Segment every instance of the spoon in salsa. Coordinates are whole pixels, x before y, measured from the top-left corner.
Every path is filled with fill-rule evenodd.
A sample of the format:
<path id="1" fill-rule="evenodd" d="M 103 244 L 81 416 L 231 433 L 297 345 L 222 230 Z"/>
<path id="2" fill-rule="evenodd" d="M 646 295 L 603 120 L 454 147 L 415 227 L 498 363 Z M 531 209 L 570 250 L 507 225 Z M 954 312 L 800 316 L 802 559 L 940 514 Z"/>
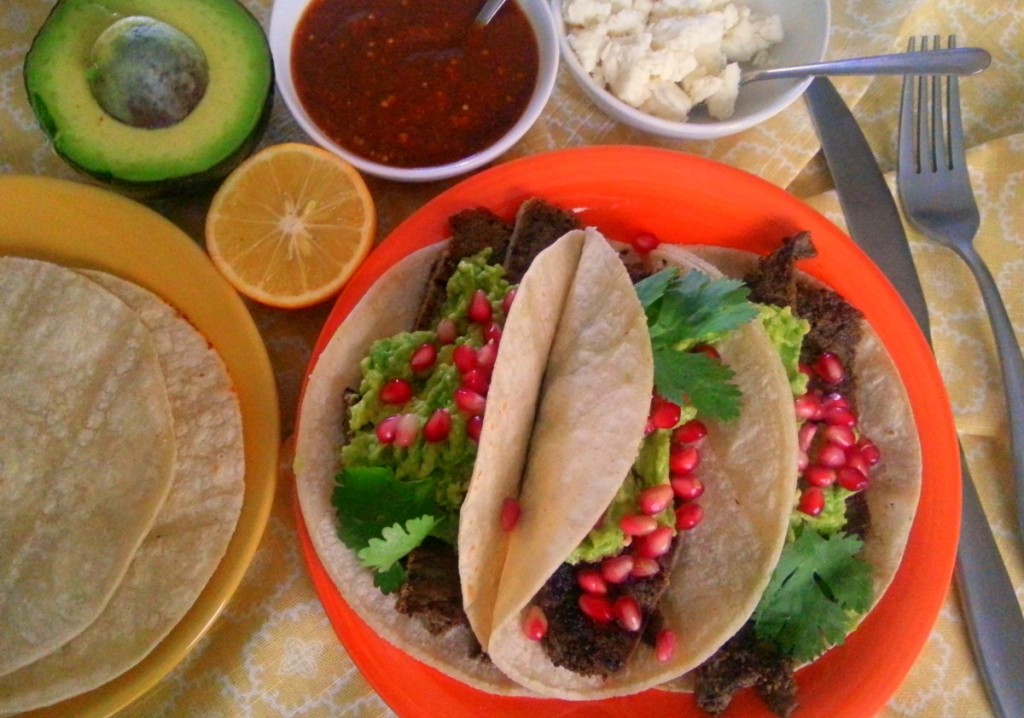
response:
<path id="1" fill-rule="evenodd" d="M 493 18 L 504 4 L 506 0 L 487 0 L 474 19 L 474 24 L 480 26 L 488 24 Z"/>

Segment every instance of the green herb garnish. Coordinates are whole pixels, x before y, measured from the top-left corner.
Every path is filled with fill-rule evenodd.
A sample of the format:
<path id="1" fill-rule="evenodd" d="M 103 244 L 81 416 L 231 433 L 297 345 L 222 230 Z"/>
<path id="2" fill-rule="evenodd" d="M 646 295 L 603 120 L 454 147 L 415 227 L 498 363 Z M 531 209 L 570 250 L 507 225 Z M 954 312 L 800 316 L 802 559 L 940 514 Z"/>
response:
<path id="1" fill-rule="evenodd" d="M 800 663 L 813 660 L 831 646 L 841 644 L 853 626 L 856 619 L 870 608 L 873 592 L 871 568 L 856 556 L 864 545 L 858 538 L 841 533 L 825 538 L 813 530 L 801 530 L 795 540 L 787 544 L 765 592 L 753 616 L 756 636 L 763 640 L 771 641 L 786 655 Z"/>
<path id="2" fill-rule="evenodd" d="M 375 583 L 385 594 L 396 590 L 404 580 L 404 571 L 398 561 L 423 542 L 428 535 L 439 536 L 451 542 L 454 530 L 444 518 L 445 512 L 439 507 L 435 498 L 435 481 L 399 481 L 391 468 L 347 468 L 339 477 L 332 495 L 332 502 L 340 521 L 339 536 L 343 543 L 357 553 L 364 566 L 375 570 Z"/>
<path id="3" fill-rule="evenodd" d="M 740 390 L 731 382 L 734 374 L 730 368 L 702 353 L 689 351 L 701 343 L 709 343 L 753 320 L 758 314 L 756 307 L 748 301 L 749 290 L 741 281 L 725 278 L 713 279 L 698 271 L 691 271 L 681 277 L 675 267 L 660 271 L 636 284 L 636 290 L 645 311 L 653 350 L 655 391 L 672 402 L 692 404 L 701 416 L 726 421 L 739 416 L 741 400 Z"/>

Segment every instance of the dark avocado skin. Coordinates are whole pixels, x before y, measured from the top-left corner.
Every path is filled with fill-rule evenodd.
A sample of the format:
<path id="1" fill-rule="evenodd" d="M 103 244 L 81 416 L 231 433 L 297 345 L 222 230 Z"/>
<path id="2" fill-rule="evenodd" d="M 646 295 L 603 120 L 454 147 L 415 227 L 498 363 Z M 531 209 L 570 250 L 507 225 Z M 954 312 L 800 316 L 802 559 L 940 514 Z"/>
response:
<path id="1" fill-rule="evenodd" d="M 144 199 L 193 194 L 208 190 L 215 186 L 255 150 L 264 135 L 269 122 L 274 103 L 275 71 L 271 61 L 265 99 L 259 117 L 252 130 L 230 154 L 202 171 L 183 176 L 171 177 L 155 181 L 131 181 L 82 165 L 53 145 L 54 150 L 63 161 L 79 173 L 130 197 Z M 30 105 L 42 130 L 51 140 L 56 134 L 58 129 L 45 104 L 33 90 L 31 79 L 26 65 L 23 78 Z M 61 5 L 59 0 L 41 28 L 46 26 Z M 258 26 L 258 20 L 240 3 L 236 4 Z M 42 29 L 33 42 L 27 56 L 31 55 Z M 186 0 L 173 0 L 179 3 Z"/>

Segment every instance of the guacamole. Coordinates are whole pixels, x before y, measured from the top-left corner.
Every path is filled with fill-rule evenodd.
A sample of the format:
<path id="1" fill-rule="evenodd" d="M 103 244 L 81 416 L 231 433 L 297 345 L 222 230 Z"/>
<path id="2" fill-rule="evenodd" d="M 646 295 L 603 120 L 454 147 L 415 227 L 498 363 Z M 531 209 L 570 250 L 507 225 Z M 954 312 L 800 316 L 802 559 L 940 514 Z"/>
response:
<path id="1" fill-rule="evenodd" d="M 807 377 L 799 369 L 799 359 L 803 340 L 810 329 L 809 321 L 793 315 L 791 308 L 759 304 L 759 320 L 764 328 L 776 349 L 787 373 L 794 396 L 802 395 L 807 389 Z"/>
<path id="2" fill-rule="evenodd" d="M 426 344 L 437 345 L 437 333 L 432 330 L 401 333 L 375 342 L 361 363 L 362 378 L 358 390 L 359 400 L 353 404 L 349 413 L 349 442 L 341 450 L 342 464 L 348 468 L 385 467 L 392 469 L 398 481 L 428 481 L 433 485 L 436 503 L 453 516 L 457 515 L 468 486 L 476 453 L 476 443 L 467 435 L 467 415 L 458 409 L 453 398 L 463 379 L 452 358 L 456 348 L 465 345 L 478 349 L 485 344 L 484 329 L 466 318 L 470 299 L 478 289 L 483 290 L 492 304 L 494 322 L 500 326 L 504 320 L 502 302 L 510 287 L 500 266 L 489 264 L 491 250 L 487 249 L 461 262 L 447 284 L 447 298 L 443 308 L 444 317 L 455 323 L 459 333 L 454 343 L 438 347 L 436 361 L 429 370 L 416 372 L 411 367 L 413 353 Z M 398 414 L 418 416 L 420 429 L 410 446 L 382 443 L 376 429 L 383 421 Z M 443 442 L 427 442 L 422 430 L 429 418 L 439 409 L 446 409 L 451 419 L 449 434 Z M 407 380 L 412 387 L 412 398 L 399 406 L 381 401 L 381 391 L 385 384 L 396 379 Z"/>

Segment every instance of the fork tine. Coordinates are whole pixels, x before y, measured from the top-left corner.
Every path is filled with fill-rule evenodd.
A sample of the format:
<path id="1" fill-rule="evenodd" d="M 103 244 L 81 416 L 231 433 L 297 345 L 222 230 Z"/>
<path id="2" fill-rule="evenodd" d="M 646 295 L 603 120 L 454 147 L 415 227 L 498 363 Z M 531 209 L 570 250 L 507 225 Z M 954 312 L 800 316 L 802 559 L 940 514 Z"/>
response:
<path id="1" fill-rule="evenodd" d="M 947 108 L 950 162 L 949 167 L 954 170 L 956 164 L 965 160 L 965 152 L 963 142 L 963 130 L 958 87 L 958 80 L 954 75 L 948 78 L 947 95 Z M 948 41 L 949 48 L 956 47 L 956 35 L 950 35 Z"/>
<path id="2" fill-rule="evenodd" d="M 914 136 L 914 85 L 916 80 L 914 76 L 906 75 L 903 82 L 901 105 L 898 150 L 898 164 L 906 171 L 919 172 L 920 168 L 918 161 L 919 154 L 916 143 L 908 140 Z M 915 52 L 916 44 L 915 37 L 911 37 L 908 42 L 907 52 Z"/>
<path id="3" fill-rule="evenodd" d="M 945 169 L 950 167 L 950 161 L 946 149 L 946 124 L 943 120 L 943 108 L 942 76 L 936 75 L 931 78 L 932 89 L 931 116 L 931 143 L 933 155 L 933 170 Z M 936 34 L 932 40 L 932 49 L 937 50 L 941 48 L 941 38 Z"/>
<path id="4" fill-rule="evenodd" d="M 930 129 L 928 108 L 930 107 L 930 90 L 927 76 L 917 76 L 918 96 L 916 105 L 917 119 L 916 131 L 918 150 L 918 172 L 924 172 L 929 171 L 934 172 L 936 168 L 934 162 L 934 144 Z M 922 50 L 928 50 L 928 36 L 922 36 L 921 41 Z"/>

